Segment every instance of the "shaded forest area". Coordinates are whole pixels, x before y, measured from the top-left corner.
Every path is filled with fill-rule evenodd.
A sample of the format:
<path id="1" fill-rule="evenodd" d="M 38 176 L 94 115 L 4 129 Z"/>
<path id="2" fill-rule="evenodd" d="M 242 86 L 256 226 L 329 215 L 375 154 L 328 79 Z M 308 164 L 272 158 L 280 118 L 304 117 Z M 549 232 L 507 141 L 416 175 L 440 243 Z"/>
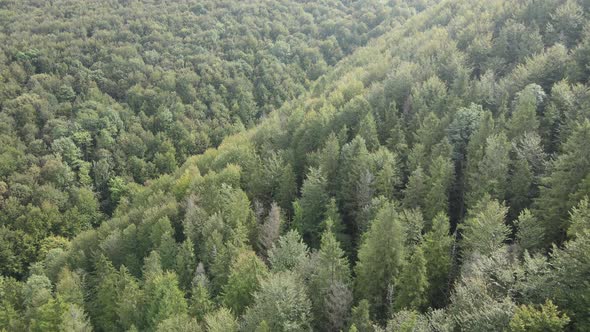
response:
<path id="1" fill-rule="evenodd" d="M 263 1 L 259 2 L 123 1 L 69 1 L 0 1 L 1 42 L 0 63 L 0 328 L 9 331 L 416 331 L 590 331 L 590 202 L 590 88 L 590 1 L 511 1 L 499 0 L 413 1 Z"/>

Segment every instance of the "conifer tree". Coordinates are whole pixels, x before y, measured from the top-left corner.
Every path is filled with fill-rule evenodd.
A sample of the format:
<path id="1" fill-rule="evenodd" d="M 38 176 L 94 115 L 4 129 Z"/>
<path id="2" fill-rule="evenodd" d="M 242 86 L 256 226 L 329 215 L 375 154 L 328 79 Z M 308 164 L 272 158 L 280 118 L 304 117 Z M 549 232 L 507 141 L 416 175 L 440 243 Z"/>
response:
<path id="1" fill-rule="evenodd" d="M 222 307 L 210 313 L 205 316 L 205 324 L 208 332 L 237 332 L 239 327 L 238 322 L 232 312 L 226 308 Z"/>
<path id="2" fill-rule="evenodd" d="M 343 250 L 342 250 L 331 229 L 332 222 L 328 219 L 327 224 L 327 229 L 322 235 L 321 245 L 319 250 L 315 268 L 310 280 L 309 287 L 311 293 L 316 295 L 311 297 L 313 312 L 316 313 L 316 320 L 319 328 L 326 330 L 335 331 L 342 327 L 342 322 L 346 319 L 350 303 L 350 292 L 349 288 L 350 282 L 350 271 L 347 259 Z"/>
<path id="3" fill-rule="evenodd" d="M 244 331 L 255 331 L 263 320 L 267 322 L 270 331 L 302 331 L 310 329 L 311 313 L 310 315 L 311 304 L 308 298 L 306 288 L 294 273 L 287 271 L 270 275 L 267 280 L 262 281 L 260 290 L 254 294 L 254 303 L 246 311 L 244 318 Z"/>
<path id="4" fill-rule="evenodd" d="M 268 256 L 268 253 L 272 247 L 272 246 L 279 238 L 283 222 L 281 215 L 281 209 L 277 204 L 273 202 L 267 217 L 266 218 L 260 228 L 258 242 L 263 254 Z"/>
<path id="5" fill-rule="evenodd" d="M 438 308 L 443 307 L 447 302 L 449 283 L 452 261 L 451 253 L 454 240 L 449 233 L 450 224 L 448 218 L 443 213 L 439 213 L 432 221 L 432 228 L 425 235 L 420 247 L 423 249 L 426 260 L 426 269 L 428 281 L 428 301 L 431 307 Z"/>
<path id="6" fill-rule="evenodd" d="M 144 313 L 146 320 L 146 327 L 152 329 L 156 327 L 161 322 L 177 314 L 186 314 L 187 310 L 187 304 L 183 292 L 179 289 L 177 277 L 174 272 L 166 272 L 153 275 L 146 281 L 144 295 L 145 293 L 145 304 Z"/>
<path id="7" fill-rule="evenodd" d="M 182 289 L 186 291 L 190 290 L 191 284 L 193 277 L 193 273 L 196 267 L 196 260 L 194 252 L 194 247 L 193 243 L 189 237 L 179 246 L 178 252 L 175 258 L 175 270 L 179 280 L 179 284 Z"/>
<path id="8" fill-rule="evenodd" d="M 224 305 L 237 315 L 241 315 L 244 310 L 253 300 L 253 294 L 260 288 L 260 281 L 267 277 L 268 271 L 266 266 L 256 255 L 253 251 L 249 251 L 243 250 L 237 257 L 230 270 L 230 274 L 228 279 L 228 283 L 223 287 L 222 296 L 222 301 Z"/>
<path id="9" fill-rule="evenodd" d="M 427 295 L 428 285 L 426 261 L 423 251 L 420 247 L 416 247 L 414 252 L 410 256 L 407 262 L 403 267 L 399 276 L 396 281 L 396 285 L 397 291 L 394 296 L 394 307 L 396 311 L 402 309 L 422 309 L 427 301 Z"/>
<path id="10" fill-rule="evenodd" d="M 462 239 L 461 246 L 464 254 L 468 255 L 476 253 L 486 256 L 502 246 L 507 239 L 510 232 L 509 228 L 505 224 L 505 217 L 508 209 L 497 201 L 492 199 L 488 196 L 486 196 L 476 204 L 469 212 L 466 221 L 460 225 L 462 232 Z"/>
<path id="11" fill-rule="evenodd" d="M 297 226 L 299 231 L 305 240 L 313 246 L 317 245 L 319 240 L 321 221 L 323 220 L 326 206 L 329 198 L 327 194 L 326 181 L 319 169 L 310 168 L 307 177 L 302 186 L 301 193 L 301 197 L 299 203 L 302 213 L 300 222 L 301 224 Z"/>
<path id="12" fill-rule="evenodd" d="M 586 195 L 590 195 L 585 188 L 581 187 L 585 179 L 590 173 L 590 144 L 586 143 L 590 140 L 590 120 L 586 120 L 577 126 L 567 141 L 563 146 L 563 152 L 553 161 L 550 174 L 542 180 L 542 185 L 539 197 L 536 202 L 537 211 L 536 215 L 540 216 L 545 229 L 546 243 L 559 242 L 563 240 L 566 228 L 568 213 L 577 202 L 571 198 L 575 193 L 580 198 Z"/>
<path id="13" fill-rule="evenodd" d="M 522 249 L 531 252 L 537 251 L 543 247 L 544 235 L 544 228 L 538 219 L 533 214 L 530 210 L 526 209 L 519 214 L 518 218 L 515 222 L 517 228 L 516 237 L 519 245 Z"/>
<path id="14" fill-rule="evenodd" d="M 375 125 L 375 120 L 371 112 L 368 112 L 367 114 L 360 123 L 358 135 L 364 139 L 366 146 L 369 151 L 375 151 L 379 146 L 379 142 L 376 124 Z"/>
<path id="15" fill-rule="evenodd" d="M 392 203 L 387 203 L 381 208 L 364 237 L 358 253 L 358 261 L 355 269 L 356 273 L 355 298 L 360 299 L 367 299 L 371 306 L 373 314 L 379 318 L 383 318 L 387 310 L 387 297 L 388 289 L 398 275 L 403 264 L 405 236 L 403 228 L 400 223 L 399 216 Z"/>

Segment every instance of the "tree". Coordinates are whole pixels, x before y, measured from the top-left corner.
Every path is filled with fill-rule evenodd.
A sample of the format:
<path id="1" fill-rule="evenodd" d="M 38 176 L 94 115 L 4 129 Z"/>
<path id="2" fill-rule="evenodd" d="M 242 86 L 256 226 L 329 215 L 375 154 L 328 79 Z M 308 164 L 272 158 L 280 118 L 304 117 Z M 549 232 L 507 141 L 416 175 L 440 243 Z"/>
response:
<path id="1" fill-rule="evenodd" d="M 578 204 L 577 206 L 573 207 L 570 213 L 570 224 L 567 233 L 569 238 L 575 238 L 578 234 L 582 234 L 590 229 L 590 208 L 589 201 L 586 195 Z"/>
<path id="2" fill-rule="evenodd" d="M 285 272 L 280 272 L 270 275 L 268 279 L 263 281 L 260 290 L 254 294 L 254 304 L 247 309 L 244 318 L 244 331 L 255 331 L 262 321 L 265 321 L 271 331 L 302 331 L 309 330 L 311 303 L 307 296 L 305 287 L 292 272 L 287 271 Z"/>
<path id="3" fill-rule="evenodd" d="M 516 228 L 517 226 L 516 238 L 521 248 L 530 252 L 534 252 L 543 248 L 545 235 L 543 226 L 530 210 L 526 209 L 519 214 L 518 218 L 515 222 Z"/>
<path id="4" fill-rule="evenodd" d="M 199 263 L 196 270 L 195 276 L 192 282 L 191 295 L 189 302 L 189 311 L 193 317 L 194 316 L 200 321 L 204 318 L 206 314 L 212 310 L 214 305 L 211 298 L 208 286 L 209 282 L 205 273 L 202 263 Z"/>
<path id="5" fill-rule="evenodd" d="M 118 318 L 116 301 L 117 299 L 117 274 L 111 262 L 107 260 L 105 256 L 100 256 L 96 264 L 96 285 L 93 290 L 94 294 L 91 303 L 89 312 L 94 326 L 99 329 L 106 330 L 113 330 L 117 329 L 116 323 Z"/>
<path id="6" fill-rule="evenodd" d="M 513 316 L 510 322 L 510 330 L 514 332 L 528 332 L 539 331 L 556 332 L 563 331 L 565 327 L 569 322 L 569 317 L 564 314 L 560 314 L 557 307 L 549 299 L 537 309 L 535 306 L 523 305 L 516 308 Z"/>
<path id="7" fill-rule="evenodd" d="M 467 197 L 467 205 L 472 206 L 486 194 L 490 195 L 493 199 L 504 200 L 506 194 L 507 186 L 510 144 L 504 134 L 490 136 L 486 140 L 485 151 L 483 157 L 477 164 L 477 170 L 473 173 L 468 174 L 468 185 L 469 191 Z"/>
<path id="8" fill-rule="evenodd" d="M 272 203 L 268 215 L 263 223 L 260 228 L 258 242 L 261 249 L 264 255 L 268 255 L 268 253 L 274 244 L 278 239 L 280 235 L 281 230 L 283 223 L 281 216 L 281 209 L 276 203 Z"/>
<path id="9" fill-rule="evenodd" d="M 459 226 L 462 232 L 462 240 L 461 245 L 464 255 L 470 255 L 474 253 L 478 253 L 486 256 L 502 246 L 510 233 L 509 227 L 504 224 L 507 208 L 497 201 L 492 199 L 487 195 L 469 211 L 468 216 L 465 222 Z"/>
<path id="10" fill-rule="evenodd" d="M 360 123 L 358 135 L 364 139 L 368 150 L 372 151 L 376 150 L 379 146 L 379 142 L 378 138 L 377 129 L 374 118 L 371 112 L 368 112 L 367 114 Z"/>
<path id="11" fill-rule="evenodd" d="M 319 228 L 324 217 L 325 209 L 329 198 L 327 194 L 326 179 L 321 175 L 321 171 L 318 169 L 311 168 L 308 173 L 307 177 L 302 186 L 301 193 L 301 197 L 299 203 L 302 213 L 300 221 L 302 225 L 296 225 L 299 231 L 308 244 L 309 242 L 313 248 L 319 241 L 320 230 Z"/>
<path id="12" fill-rule="evenodd" d="M 235 261 L 231 266 L 230 273 L 227 284 L 223 287 L 222 296 L 222 303 L 234 313 L 237 315 L 241 315 L 247 306 L 252 303 L 254 293 L 259 290 L 261 280 L 267 277 L 268 270 L 265 264 L 256 255 L 253 251 L 242 251 L 237 257 Z"/>
<path id="13" fill-rule="evenodd" d="M 366 184 L 371 185 L 366 181 L 372 178 L 369 155 L 364 139 L 358 135 L 349 143 L 343 146 L 341 154 L 341 159 L 339 177 L 340 178 L 337 195 L 337 199 L 343 213 L 343 217 L 346 223 L 350 224 L 356 232 L 363 230 L 362 213 L 367 203 L 370 203 L 371 196 L 369 191 L 369 197 L 362 197 L 361 194 L 367 194 Z"/>
<path id="14" fill-rule="evenodd" d="M 424 216 L 426 220 L 431 221 L 438 213 L 448 213 L 449 209 L 449 195 L 454 176 L 454 170 L 453 165 L 450 159 L 443 156 L 438 156 L 431 164 L 429 169 L 430 177 L 429 175 L 428 191 L 425 197 L 425 203 L 423 207 Z"/>
<path id="15" fill-rule="evenodd" d="M 440 213 L 432 220 L 432 228 L 424 236 L 421 246 L 424 252 L 424 256 L 426 259 L 426 268 L 428 283 L 428 299 L 431 307 L 438 308 L 442 307 L 447 303 L 449 283 L 452 263 L 452 249 L 454 245 L 454 239 L 449 233 L 450 226 L 449 219 L 444 214 Z"/>
<path id="16" fill-rule="evenodd" d="M 587 330 L 590 326 L 590 320 L 585 309 L 590 305 L 590 287 L 587 282 L 587 276 L 590 272 L 590 265 L 587 260 L 588 256 L 587 254 L 590 249 L 590 234 L 586 232 L 577 235 L 575 239 L 567 242 L 563 249 L 554 248 L 550 261 L 554 272 L 546 277 L 546 282 L 541 286 L 548 292 L 547 297 L 552 299 L 558 307 L 562 309 L 571 319 L 572 328 L 575 330 Z"/>
<path id="17" fill-rule="evenodd" d="M 194 252 L 194 247 L 193 243 L 190 238 L 187 238 L 180 246 L 177 254 L 175 258 L 175 270 L 179 280 L 179 284 L 183 290 L 190 290 L 191 284 L 193 277 L 193 273 L 196 267 L 196 260 Z"/>
<path id="18" fill-rule="evenodd" d="M 323 330 L 338 331 L 342 328 L 345 320 L 348 316 L 349 307 L 352 299 L 349 288 L 351 279 L 348 261 L 343 250 L 342 250 L 331 229 L 331 221 L 327 221 L 328 229 L 322 234 L 322 238 L 317 260 L 315 263 L 314 270 L 310 278 L 309 287 L 311 293 L 316 295 L 311 297 L 313 313 L 316 313 L 315 317 L 317 326 Z"/>
<path id="19" fill-rule="evenodd" d="M 407 186 L 404 192 L 404 196 L 403 203 L 404 207 L 411 209 L 414 208 L 419 208 L 424 209 L 427 203 L 426 198 L 429 189 L 430 179 L 421 166 L 418 166 L 412 173 L 409 178 Z"/>
<path id="20" fill-rule="evenodd" d="M 159 273 L 161 274 L 150 275 L 146 281 L 145 290 L 145 307 L 144 316 L 146 320 L 147 327 L 151 329 L 156 328 L 159 323 L 175 315 L 181 314 L 186 314 L 187 310 L 187 304 L 183 293 L 178 287 L 178 281 L 176 275 L 172 272 Z"/>
<path id="21" fill-rule="evenodd" d="M 590 173 L 590 147 L 587 143 L 590 139 L 590 120 L 586 120 L 579 124 L 563 146 L 563 152 L 552 162 L 550 174 L 542 179 L 542 185 L 539 198 L 536 201 L 536 208 L 535 215 L 540 216 L 545 230 L 545 243 L 557 242 L 558 243 L 562 241 L 566 230 L 567 220 L 567 214 L 577 202 L 572 199 L 575 193 L 578 198 L 590 194 L 581 186 Z"/>
<path id="22" fill-rule="evenodd" d="M 276 244 L 271 249 L 269 253 L 269 260 L 272 272 L 275 272 L 295 269 L 307 259 L 308 249 L 307 245 L 302 240 L 298 232 L 293 230 L 280 237 Z"/>
<path id="23" fill-rule="evenodd" d="M 352 308 L 351 319 L 351 324 L 350 331 L 367 332 L 373 332 L 374 330 L 373 325 L 370 318 L 370 303 L 366 300 L 360 300 L 358 305 Z"/>
<path id="24" fill-rule="evenodd" d="M 238 322 L 230 310 L 226 308 L 222 307 L 217 310 L 206 315 L 205 318 L 205 324 L 208 332 L 237 332 L 239 327 Z"/>
<path id="25" fill-rule="evenodd" d="M 427 301 L 427 292 L 429 285 L 428 285 L 426 261 L 423 251 L 420 247 L 416 247 L 414 251 L 404 266 L 403 266 L 399 276 L 396 281 L 397 291 L 394 296 L 394 306 L 396 310 L 403 309 L 422 309 Z"/>
<path id="26" fill-rule="evenodd" d="M 388 308 L 387 301 L 388 289 L 398 275 L 403 264 L 405 236 L 403 227 L 401 225 L 397 211 L 392 203 L 386 203 L 378 212 L 369 229 L 363 238 L 363 242 L 358 250 L 358 260 L 355 270 L 356 274 L 355 297 L 359 299 L 368 299 L 373 313 L 377 318 L 383 318 Z"/>
<path id="27" fill-rule="evenodd" d="M 79 305 L 73 304 L 69 304 L 67 310 L 63 314 L 61 323 L 59 327 L 59 331 L 76 332 L 90 332 L 93 330 L 90 322 L 87 317 L 86 313 L 84 311 Z"/>
<path id="28" fill-rule="evenodd" d="M 521 136 L 527 133 L 536 133 L 540 125 L 537 116 L 537 107 L 544 101 L 545 93 L 539 85 L 535 84 L 529 84 L 520 92 L 516 96 L 514 109 L 511 117 L 508 123 L 508 137 L 511 139 Z"/>
<path id="29" fill-rule="evenodd" d="M 202 330 L 196 319 L 192 318 L 187 315 L 183 315 L 179 314 L 171 317 L 159 323 L 157 327 L 156 332 L 198 332 L 202 331 Z"/>

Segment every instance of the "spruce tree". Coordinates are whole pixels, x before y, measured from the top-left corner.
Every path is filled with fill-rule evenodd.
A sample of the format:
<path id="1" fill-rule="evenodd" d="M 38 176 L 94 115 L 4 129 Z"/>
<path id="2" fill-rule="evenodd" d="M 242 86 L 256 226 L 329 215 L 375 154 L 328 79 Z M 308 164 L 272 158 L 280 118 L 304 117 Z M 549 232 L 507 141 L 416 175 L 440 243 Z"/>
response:
<path id="1" fill-rule="evenodd" d="M 388 308 L 387 301 L 388 288 L 392 285 L 394 280 L 398 275 L 403 264 L 405 236 L 397 211 L 392 203 L 387 203 L 381 208 L 364 237 L 358 252 L 358 261 L 355 269 L 356 273 L 355 298 L 360 299 L 367 299 L 370 303 L 373 314 L 380 319 L 384 317 Z"/>
<path id="2" fill-rule="evenodd" d="M 427 302 L 427 293 L 429 284 L 428 284 L 426 260 L 423 251 L 420 247 L 416 247 L 406 263 L 404 265 L 399 276 L 396 280 L 396 292 L 394 295 L 394 307 L 396 311 L 403 309 L 423 309 Z"/>

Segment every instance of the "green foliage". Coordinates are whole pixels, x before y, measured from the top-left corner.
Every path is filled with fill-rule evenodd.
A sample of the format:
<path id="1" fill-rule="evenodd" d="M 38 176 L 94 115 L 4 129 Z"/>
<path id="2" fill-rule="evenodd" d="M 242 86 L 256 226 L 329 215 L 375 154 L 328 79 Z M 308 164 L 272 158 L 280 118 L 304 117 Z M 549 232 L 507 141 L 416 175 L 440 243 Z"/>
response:
<path id="1" fill-rule="evenodd" d="M 424 252 L 424 256 L 426 259 L 426 271 L 428 283 L 428 300 L 431 306 L 435 308 L 443 307 L 447 303 L 449 283 L 452 263 L 452 250 L 455 243 L 453 238 L 449 233 L 450 224 L 448 218 L 443 214 L 439 214 L 433 219 L 431 230 L 425 234 L 421 247 Z"/>
<path id="2" fill-rule="evenodd" d="M 407 309 L 422 309 L 426 302 L 427 302 L 426 293 L 428 289 L 428 284 L 426 260 L 423 251 L 420 247 L 417 247 L 411 255 L 403 267 L 397 280 L 396 279 L 397 290 L 395 294 L 395 299 L 394 306 L 397 310 L 406 308 Z"/>
<path id="3" fill-rule="evenodd" d="M 236 261 L 232 264 L 227 284 L 223 288 L 223 304 L 237 315 L 240 315 L 253 300 L 253 294 L 260 288 L 260 282 L 268 275 L 268 270 L 265 264 L 258 258 L 254 252 L 250 251 L 244 251 L 237 256 Z"/>
<path id="4" fill-rule="evenodd" d="M 255 331 L 264 320 L 271 331 L 301 331 L 310 330 L 309 324 L 311 316 L 310 312 L 311 306 L 305 287 L 299 279 L 291 272 L 279 272 L 272 275 L 261 283 L 261 289 L 254 296 L 254 304 L 247 309 L 244 318 L 244 331 Z"/>
<path id="5" fill-rule="evenodd" d="M 510 232 L 509 228 L 505 224 L 505 217 L 507 212 L 507 208 L 498 202 L 487 196 L 482 199 L 470 212 L 464 224 L 460 225 L 462 232 L 462 240 L 461 247 L 465 256 L 475 253 L 486 255 L 491 253 L 502 246 L 507 239 Z"/>
<path id="6" fill-rule="evenodd" d="M 538 309 L 532 306 L 523 305 L 516 308 L 514 315 L 510 322 L 510 330 L 516 332 L 539 331 L 557 332 L 565 330 L 563 329 L 569 322 L 568 316 L 559 312 L 557 307 L 549 299 L 543 304 Z"/>
<path id="7" fill-rule="evenodd" d="M 210 313 L 205 316 L 205 322 L 206 328 L 208 332 L 222 332 L 226 331 L 231 332 L 238 332 L 238 323 L 231 311 L 223 307 Z"/>
<path id="8" fill-rule="evenodd" d="M 261 3 L 205 0 L 195 4 L 183 1 L 27 1 L 0 1 L 0 269 L 0 329 L 11 331 L 238 331 L 425 331 L 588 330 L 588 221 L 590 120 L 588 1 L 427 1 L 266 1 Z"/>
<path id="9" fill-rule="evenodd" d="M 383 318 L 387 309 L 387 300 L 388 288 L 393 285 L 394 280 L 399 274 L 403 263 L 405 238 L 403 229 L 396 209 L 392 203 L 386 203 L 379 211 L 375 219 L 371 223 L 370 228 L 364 236 L 364 240 L 358 252 L 358 260 L 355 270 L 357 276 L 355 282 L 355 296 L 360 299 L 367 299 L 371 306 L 372 313 L 379 318 Z"/>

